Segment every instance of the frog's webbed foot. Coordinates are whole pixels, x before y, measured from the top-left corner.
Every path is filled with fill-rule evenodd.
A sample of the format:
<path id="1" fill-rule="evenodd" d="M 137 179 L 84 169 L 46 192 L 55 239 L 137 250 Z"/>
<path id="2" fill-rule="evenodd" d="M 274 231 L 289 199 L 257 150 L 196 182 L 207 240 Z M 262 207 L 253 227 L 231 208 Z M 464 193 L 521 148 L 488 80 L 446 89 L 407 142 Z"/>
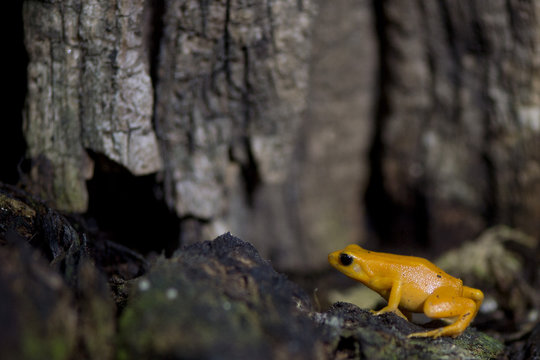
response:
<path id="1" fill-rule="evenodd" d="M 448 335 L 452 335 L 450 334 L 445 334 L 444 331 L 445 327 L 437 329 L 435 329 L 430 331 L 413 333 L 408 335 L 407 337 L 409 338 L 418 337 L 430 337 L 437 338 L 441 336 Z M 454 338 L 458 335 L 453 335 Z"/>
<path id="2" fill-rule="evenodd" d="M 385 313 L 393 313 L 406 320 L 409 321 L 410 313 L 403 314 L 398 308 L 396 308 L 394 309 L 387 306 L 382 309 L 378 311 L 372 310 L 370 310 L 371 313 L 376 316 L 381 315 Z"/>

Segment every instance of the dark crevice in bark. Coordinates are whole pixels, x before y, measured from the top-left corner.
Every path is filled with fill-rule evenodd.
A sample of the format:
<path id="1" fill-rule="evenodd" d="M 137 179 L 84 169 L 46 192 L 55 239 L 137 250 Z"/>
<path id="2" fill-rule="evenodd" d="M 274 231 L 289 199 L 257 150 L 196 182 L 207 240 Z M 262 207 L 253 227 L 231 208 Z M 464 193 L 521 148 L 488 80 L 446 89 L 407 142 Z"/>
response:
<path id="1" fill-rule="evenodd" d="M 94 177 L 87 182 L 89 197 L 87 217 L 91 220 L 96 222 L 100 232 L 113 241 L 145 254 L 153 251 L 170 255 L 178 246 L 177 241 L 179 234 L 179 221 L 173 211 L 169 209 L 165 202 L 161 187 L 156 184 L 155 175 L 139 176 L 134 176 L 122 166 L 110 160 L 103 155 L 88 151 L 95 164 Z"/>
<path id="2" fill-rule="evenodd" d="M 239 93 L 242 108 L 241 127 L 238 146 L 242 149 L 243 156 L 239 159 L 231 148 L 229 152 L 231 160 L 237 162 L 240 166 L 246 198 L 247 206 L 253 206 L 254 202 L 254 195 L 261 182 L 261 178 L 257 163 L 250 142 L 250 127 L 252 119 L 252 100 L 250 95 L 252 91 L 252 87 L 250 77 L 250 52 L 248 47 L 244 45 L 241 49 L 243 68 L 242 86 L 240 87 L 233 83 L 230 67 L 230 36 L 229 32 L 230 6 L 230 0 L 227 0 L 224 31 L 224 66 L 227 84 L 231 91 L 230 95 Z"/>
<path id="3" fill-rule="evenodd" d="M 9 56 L 5 56 L 6 63 L 4 67 L 5 78 L 4 76 L 5 91 L 9 94 L 7 103 L 3 113 L 3 118 L 0 122 L 0 155 L 2 159 L 0 173 L 0 181 L 10 184 L 14 184 L 18 182 L 20 177 L 19 170 L 21 163 L 24 159 L 27 146 L 23 134 L 23 118 L 21 109 L 23 108 L 27 91 L 27 74 L 26 70 L 29 62 L 28 56 L 24 46 L 24 39 L 22 9 L 22 0 L 13 2 L 14 7 L 5 13 L 15 14 L 13 21 L 10 25 L 10 35 L 7 36 L 8 42 L 6 49 L 9 49 Z"/>
<path id="4" fill-rule="evenodd" d="M 496 225 L 498 221 L 498 198 L 497 189 L 498 187 L 496 173 L 497 175 L 497 170 L 489 152 L 490 135 L 486 135 L 484 142 L 484 149 L 482 155 L 482 161 L 485 169 L 486 177 L 486 188 L 484 196 L 484 218 L 488 227 Z"/>
<path id="5" fill-rule="evenodd" d="M 189 130 L 185 132 L 186 140 L 186 149 L 189 156 L 193 156 L 195 152 L 196 148 L 195 139 L 195 133 L 197 130 L 197 125 L 196 127 L 194 116 L 192 112 L 188 112 L 190 113 L 186 114 L 188 123 L 187 126 Z"/>
<path id="6" fill-rule="evenodd" d="M 430 227 L 429 218 L 429 214 L 428 201 L 425 192 L 425 188 L 423 188 L 417 184 L 417 185 L 413 192 L 414 198 L 414 208 L 413 223 L 412 225 L 414 230 L 413 237 L 411 240 L 415 241 L 415 244 L 423 248 L 427 248 L 430 244 L 429 227 Z"/>
<path id="7" fill-rule="evenodd" d="M 365 202 L 369 224 L 380 241 L 385 242 L 391 238 L 391 225 L 395 209 L 395 205 L 386 190 L 384 184 L 384 177 L 382 165 L 384 148 L 382 138 L 384 127 L 384 122 L 388 113 L 388 101 L 385 89 L 388 79 L 389 64 L 387 62 L 387 53 L 389 44 L 387 43 L 386 24 L 383 5 L 379 0 L 373 0 L 372 5 L 373 6 L 378 44 L 378 53 L 379 63 L 377 87 L 375 99 L 376 103 L 375 110 L 375 126 L 371 148 L 369 153 L 370 175 L 364 201 Z"/>
<path id="8" fill-rule="evenodd" d="M 406 190 L 409 194 L 410 202 L 402 204 L 395 201 L 385 187 L 385 177 L 383 166 L 385 151 L 383 136 L 389 112 L 388 86 L 393 82 L 392 75 L 392 68 L 388 61 L 392 51 L 398 51 L 389 43 L 387 31 L 388 24 L 385 13 L 384 5 L 381 1 L 373 0 L 373 5 L 379 53 L 378 86 L 376 90 L 375 123 L 375 129 L 369 154 L 370 176 L 366 193 L 364 199 L 370 228 L 378 239 L 385 246 L 398 243 L 402 244 L 406 242 L 424 246 L 429 245 L 429 225 L 428 202 L 420 184 L 416 184 Z M 399 24 L 390 24 L 395 27 Z"/>
<path id="9" fill-rule="evenodd" d="M 246 194 L 247 202 L 249 206 L 254 206 L 254 196 L 256 191 L 261 183 L 261 179 L 257 164 L 250 144 L 249 139 L 245 138 L 243 142 L 247 155 L 247 163 L 241 165 L 242 179 L 243 177 Z"/>
<path id="10" fill-rule="evenodd" d="M 243 126 L 247 136 L 249 130 L 249 126 L 251 121 L 251 111 L 252 109 L 250 95 L 252 88 L 250 81 L 250 61 L 249 57 L 250 55 L 247 46 L 242 46 L 243 64 L 243 84 L 242 93 L 243 115 Z"/>
<path id="11" fill-rule="evenodd" d="M 209 0 L 199 0 L 199 5 L 201 16 L 200 21 L 201 19 L 201 35 L 204 39 L 206 36 L 207 22 L 209 7 Z"/>
<path id="12" fill-rule="evenodd" d="M 146 46 L 145 46 L 148 58 L 149 74 L 152 84 L 154 102 L 154 106 L 152 114 L 152 127 L 159 139 L 160 135 L 159 128 L 156 124 L 157 122 L 156 118 L 157 92 L 159 77 L 158 71 L 160 64 L 160 57 L 161 41 L 163 37 L 164 27 L 165 4 L 165 0 L 146 0 L 145 7 L 149 17 L 146 22 Z"/>
<path id="13" fill-rule="evenodd" d="M 252 107 L 250 95 L 252 87 L 250 83 L 250 65 L 249 50 L 246 46 L 242 46 L 244 77 L 243 78 L 242 101 L 244 109 L 243 120 L 243 130 L 244 128 L 243 143 L 247 156 L 247 162 L 242 165 L 242 173 L 244 181 L 248 205 L 252 206 L 253 204 L 255 191 L 261 183 L 261 179 L 258 167 L 251 146 L 248 135 L 251 121 L 251 116 Z"/>
<path id="14" fill-rule="evenodd" d="M 231 57 L 233 56 L 231 53 L 232 49 L 236 44 L 232 43 L 232 40 L 229 28 L 231 26 L 230 22 L 231 0 L 227 0 L 225 5 L 225 9 L 223 31 L 223 66 L 220 70 L 224 71 L 226 83 L 230 91 L 228 95 L 231 100 L 235 100 L 237 96 L 242 96 L 243 90 L 239 85 L 234 83 L 233 76 L 231 68 Z"/>
<path id="15" fill-rule="evenodd" d="M 492 125 L 492 113 L 490 109 L 495 109 L 496 107 L 488 92 L 489 76 L 489 66 L 485 63 L 482 76 L 483 76 L 482 83 L 486 85 L 483 89 L 481 94 L 482 98 L 483 118 L 483 136 L 480 155 L 481 157 L 481 163 L 484 168 L 485 178 L 485 185 L 483 197 L 483 204 L 484 206 L 482 215 L 487 227 L 493 226 L 497 225 L 500 220 L 499 215 L 499 200 L 498 191 L 499 185 L 497 179 L 497 170 L 496 163 L 493 158 L 493 142 L 496 136 L 496 131 Z M 479 38 L 484 39 L 483 34 Z"/>
<path id="16" fill-rule="evenodd" d="M 274 25 L 274 17 L 272 9 L 272 4 L 273 0 L 267 0 L 266 5 L 266 14 L 267 20 L 269 25 L 268 26 L 269 40 L 272 46 L 272 47 L 274 54 L 276 50 L 276 46 L 274 32 L 275 34 Z"/>
<path id="17" fill-rule="evenodd" d="M 459 100 L 459 91 L 462 85 L 462 75 L 461 54 L 459 49 L 458 49 L 455 37 L 455 30 L 452 23 L 451 14 L 449 13 L 448 4 L 444 1 L 438 2 L 440 8 L 440 12 L 443 19 L 447 42 L 450 49 L 450 53 L 452 58 L 451 64 L 453 65 L 452 71 L 450 75 L 449 84 L 452 85 L 452 90 L 453 94 L 452 98 L 454 101 L 451 105 L 450 112 L 451 110 L 450 121 L 457 121 L 459 118 L 460 106 L 454 102 Z"/>
<path id="18" fill-rule="evenodd" d="M 150 11 L 150 21 L 147 38 L 147 48 L 149 59 L 149 71 L 154 90 L 155 91 L 158 79 L 159 56 L 161 44 L 161 40 L 163 36 L 164 26 L 163 18 L 165 11 L 165 0 L 148 0 L 147 7 L 148 11 Z"/>
<path id="19" fill-rule="evenodd" d="M 230 45 L 231 47 L 230 41 L 231 41 L 229 29 L 230 21 L 230 7 L 231 5 L 230 0 L 226 0 L 225 14 L 223 34 L 224 57 L 223 62 L 223 66 L 225 73 L 226 80 L 229 85 L 233 84 L 231 76 L 230 65 Z"/>
<path id="20" fill-rule="evenodd" d="M 120 179 L 116 178 L 115 174 L 101 174 L 104 180 L 121 186 L 125 180 L 128 191 L 133 190 L 135 194 L 141 194 L 141 199 L 134 204 L 131 199 L 125 199 L 131 196 L 120 190 L 119 195 L 126 208 L 119 211 L 134 211 L 136 217 L 141 213 L 147 213 L 148 217 L 141 219 L 140 224 L 144 224 L 144 228 L 140 229 L 143 236 L 139 236 L 134 232 L 122 237 L 128 241 L 135 238 L 134 245 L 125 244 L 142 252 L 154 251 L 159 253 L 163 252 L 169 257 L 179 246 L 178 241 L 181 229 L 180 222 L 173 209 L 165 200 L 165 185 L 157 180 L 155 175 L 136 177 L 121 172 Z M 165 0 L 147 0 L 145 6 L 150 15 L 147 21 L 146 48 L 148 55 L 149 73 L 152 84 L 154 101 L 154 108 L 152 116 L 152 122 L 154 130 L 159 137 L 159 128 L 156 123 L 157 88 L 160 76 L 159 69 L 161 62 L 161 48 L 165 27 L 164 18 L 166 10 Z M 89 183 L 89 194 L 90 198 L 89 213 L 92 209 L 92 191 Z M 188 139 L 188 149 L 192 149 L 192 139 Z M 100 181 L 98 177 L 96 188 L 100 189 Z M 100 203 L 98 198 L 95 202 L 98 207 Z M 111 231 L 116 232 L 114 226 Z M 178 33 L 183 32 L 179 29 Z"/>

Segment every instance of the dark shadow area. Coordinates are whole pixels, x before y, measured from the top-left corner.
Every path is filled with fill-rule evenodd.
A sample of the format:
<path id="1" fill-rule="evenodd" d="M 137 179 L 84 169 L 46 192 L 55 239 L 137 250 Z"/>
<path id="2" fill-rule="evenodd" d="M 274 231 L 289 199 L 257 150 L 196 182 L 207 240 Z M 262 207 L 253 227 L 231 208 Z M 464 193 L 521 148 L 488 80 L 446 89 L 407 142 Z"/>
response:
<path id="1" fill-rule="evenodd" d="M 154 89 L 156 88 L 158 76 L 157 72 L 159 64 L 159 55 L 161 43 L 161 40 L 163 36 L 164 27 L 163 18 L 165 11 L 165 0 L 148 0 L 145 5 L 145 10 L 147 13 L 148 19 L 144 30 L 146 35 L 145 35 L 147 50 L 149 56 L 150 76 L 151 77 Z"/>
<path id="2" fill-rule="evenodd" d="M 240 167 L 246 199 L 246 203 L 251 207 L 254 207 L 255 194 L 262 182 L 260 172 L 249 141 L 247 138 L 244 138 L 239 141 L 238 147 L 239 151 L 235 151 L 234 146 L 230 147 L 229 152 L 229 159 L 233 162 L 239 163 Z M 240 156 L 236 155 L 241 152 Z"/>
<path id="3" fill-rule="evenodd" d="M 89 222 L 95 221 L 100 233 L 108 239 L 145 254 L 155 251 L 160 254 L 163 250 L 168 257 L 177 248 L 179 236 L 179 222 L 174 213 L 167 206 L 163 198 L 161 188 L 156 182 L 155 174 L 143 176 L 135 176 L 123 167 L 102 155 L 90 152 L 90 155 L 95 162 L 95 169 L 93 178 L 87 182 L 89 197 L 89 205 L 87 216 Z"/>
<path id="4" fill-rule="evenodd" d="M 0 170 L 0 181 L 9 184 L 16 184 L 19 179 L 18 167 L 25 155 L 26 148 L 26 144 L 23 136 L 22 127 L 23 120 L 22 113 L 27 90 L 27 73 L 28 57 L 24 45 L 24 38 L 22 12 L 22 1 L 15 1 L 10 3 L 6 12 L 10 17 L 8 22 L 10 33 L 6 36 L 7 42 L 4 46 L 8 51 L 4 57 L 4 74 L 3 79 L 5 99 L 2 119 L 0 122 L 0 152 L 2 160 Z"/>
<path id="5" fill-rule="evenodd" d="M 380 242 L 387 244 L 392 242 L 392 225 L 396 216 L 397 211 L 396 206 L 386 191 L 384 184 L 384 178 L 382 166 L 383 153 L 384 147 L 382 141 L 382 135 L 384 127 L 384 122 L 388 114 L 388 99 L 385 91 L 385 86 L 388 82 L 388 75 L 387 52 L 388 46 L 387 42 L 386 27 L 383 5 L 380 1 L 375 0 L 372 2 L 376 21 L 375 25 L 378 42 L 378 53 L 379 63 L 377 87 L 376 90 L 375 127 L 369 157 L 370 177 L 364 198 L 360 199 L 361 203 L 365 203 L 369 227 Z"/>
<path id="6" fill-rule="evenodd" d="M 426 200 L 423 192 L 418 189 L 409 189 L 409 202 L 405 204 L 397 203 L 388 192 L 385 187 L 385 177 L 383 168 L 384 152 L 385 147 L 382 138 L 389 113 L 387 85 L 393 81 L 391 67 L 387 62 L 391 51 L 386 31 L 387 23 L 383 2 L 373 0 L 373 6 L 377 38 L 379 42 L 379 63 L 377 87 L 376 89 L 375 128 L 369 156 L 370 176 L 365 194 L 360 199 L 361 203 L 365 203 L 369 228 L 380 242 L 378 246 L 382 248 L 397 248 L 411 246 L 426 248 L 429 244 L 429 220 Z"/>

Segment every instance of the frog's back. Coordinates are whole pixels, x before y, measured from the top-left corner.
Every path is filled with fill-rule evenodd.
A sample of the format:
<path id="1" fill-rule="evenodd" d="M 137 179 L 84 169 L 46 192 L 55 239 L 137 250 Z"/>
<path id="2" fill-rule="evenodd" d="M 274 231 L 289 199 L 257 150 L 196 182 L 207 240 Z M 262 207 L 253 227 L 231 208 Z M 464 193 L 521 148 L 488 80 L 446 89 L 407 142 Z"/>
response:
<path id="1" fill-rule="evenodd" d="M 369 261 L 390 264 L 402 264 L 405 266 L 409 266 L 413 267 L 418 266 L 424 267 L 433 271 L 442 270 L 434 264 L 428 260 L 424 258 L 414 256 L 400 255 L 388 253 L 379 252 L 375 252 L 367 250 L 362 249 L 364 253 L 363 257 L 369 259 Z"/>
<path id="2" fill-rule="evenodd" d="M 430 287 L 437 287 L 444 286 L 461 289 L 462 284 L 461 280 L 455 278 L 448 274 L 428 260 L 420 257 L 400 255 L 385 253 L 370 252 L 368 263 L 370 263 L 380 271 L 387 272 L 393 276 L 403 278 L 406 282 L 422 284 L 430 283 Z"/>

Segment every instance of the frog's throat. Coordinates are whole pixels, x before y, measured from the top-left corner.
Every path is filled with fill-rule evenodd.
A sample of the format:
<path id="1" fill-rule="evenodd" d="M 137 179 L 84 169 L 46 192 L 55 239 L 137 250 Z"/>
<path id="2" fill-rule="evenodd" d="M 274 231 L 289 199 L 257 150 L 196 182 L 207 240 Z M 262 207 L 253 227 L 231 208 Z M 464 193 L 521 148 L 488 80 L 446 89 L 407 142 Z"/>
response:
<path id="1" fill-rule="evenodd" d="M 348 276 L 352 278 L 361 282 L 366 283 L 369 281 L 369 277 L 367 273 L 363 270 L 362 266 L 357 263 L 354 263 L 353 265 L 347 273 Z"/>

